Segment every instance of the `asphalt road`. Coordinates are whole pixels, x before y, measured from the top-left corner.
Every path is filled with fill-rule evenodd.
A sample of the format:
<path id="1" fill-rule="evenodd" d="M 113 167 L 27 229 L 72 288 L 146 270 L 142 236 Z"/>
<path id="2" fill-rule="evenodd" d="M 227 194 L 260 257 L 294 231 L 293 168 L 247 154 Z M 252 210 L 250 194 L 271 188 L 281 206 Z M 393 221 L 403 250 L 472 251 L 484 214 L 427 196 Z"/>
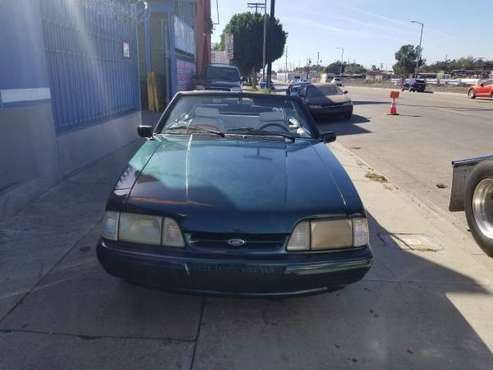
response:
<path id="1" fill-rule="evenodd" d="M 410 192 L 430 207 L 440 211 L 453 222 L 465 229 L 466 223 L 462 212 L 457 214 L 449 214 L 448 206 L 452 176 L 451 161 L 489 154 L 493 154 L 493 102 L 489 99 L 468 100 L 465 95 L 450 93 L 418 93 L 402 92 L 398 102 L 398 116 L 389 116 L 390 101 L 388 89 L 348 86 L 347 89 L 355 104 L 353 120 L 347 122 L 336 119 L 325 122 L 320 125 L 321 130 L 334 130 L 338 135 L 338 141 L 358 155 L 385 175 L 395 184 Z"/>

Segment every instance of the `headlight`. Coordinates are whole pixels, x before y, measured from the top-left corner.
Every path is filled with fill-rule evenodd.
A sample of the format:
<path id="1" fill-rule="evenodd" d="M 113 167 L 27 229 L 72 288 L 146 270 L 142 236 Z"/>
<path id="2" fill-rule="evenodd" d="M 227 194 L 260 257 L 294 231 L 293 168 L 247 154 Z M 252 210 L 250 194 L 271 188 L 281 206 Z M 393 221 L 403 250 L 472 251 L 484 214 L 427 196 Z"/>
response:
<path id="1" fill-rule="evenodd" d="M 351 219 L 338 219 L 334 220 L 328 219 L 318 219 L 301 222 L 297 224 L 290 237 L 287 247 L 287 251 L 307 251 L 311 250 L 316 251 L 357 247 L 361 247 L 369 243 L 368 228 L 368 224 L 366 218 L 357 218 Z"/>
<path id="2" fill-rule="evenodd" d="M 120 217 L 119 234 L 119 240 L 136 243 L 152 245 L 161 245 L 162 223 L 162 217 L 127 213 L 122 213 Z"/>
<path id="3" fill-rule="evenodd" d="M 288 244 L 287 249 L 291 251 L 302 251 L 310 249 L 310 221 L 304 221 L 297 224 L 290 237 Z"/>
<path id="4" fill-rule="evenodd" d="M 166 247 L 184 247 L 185 245 L 181 230 L 176 221 L 171 218 L 156 216 L 128 213 L 120 213 L 111 211 L 107 211 L 104 216 L 102 237 L 111 240 L 119 240 L 134 243 L 150 245 L 162 245 Z"/>
<path id="5" fill-rule="evenodd" d="M 104 216 L 103 221 L 103 227 L 102 236 L 107 239 L 112 240 L 118 240 L 118 235 L 119 215 L 121 215 L 117 212 L 109 211 L 107 211 Z"/>
<path id="6" fill-rule="evenodd" d="M 352 228 L 350 219 L 343 219 L 339 220 L 313 220 L 310 222 L 311 226 L 311 250 L 337 249 L 352 246 Z"/>
<path id="7" fill-rule="evenodd" d="M 184 242 L 182 234 L 177 222 L 170 218 L 164 218 L 164 224 L 162 238 L 162 242 L 164 246 L 175 247 L 184 247 Z"/>
<path id="8" fill-rule="evenodd" d="M 353 240 L 353 245 L 356 247 L 367 245 L 369 242 L 369 230 L 368 223 L 366 218 L 352 218 Z"/>

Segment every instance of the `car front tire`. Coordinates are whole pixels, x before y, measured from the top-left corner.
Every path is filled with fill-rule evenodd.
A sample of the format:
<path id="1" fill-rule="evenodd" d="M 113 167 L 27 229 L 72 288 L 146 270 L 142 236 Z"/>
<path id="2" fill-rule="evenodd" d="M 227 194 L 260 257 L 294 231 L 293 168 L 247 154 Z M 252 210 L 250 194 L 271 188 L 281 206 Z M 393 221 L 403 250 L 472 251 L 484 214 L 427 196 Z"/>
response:
<path id="1" fill-rule="evenodd" d="M 467 94 L 470 99 L 475 99 L 476 97 L 475 93 L 473 89 L 471 89 L 467 92 L 469 93 Z"/>
<path id="2" fill-rule="evenodd" d="M 489 160 L 480 163 L 474 167 L 466 182 L 465 201 L 465 213 L 469 227 L 473 236 L 476 241 L 486 254 L 493 258 L 493 160 Z"/>

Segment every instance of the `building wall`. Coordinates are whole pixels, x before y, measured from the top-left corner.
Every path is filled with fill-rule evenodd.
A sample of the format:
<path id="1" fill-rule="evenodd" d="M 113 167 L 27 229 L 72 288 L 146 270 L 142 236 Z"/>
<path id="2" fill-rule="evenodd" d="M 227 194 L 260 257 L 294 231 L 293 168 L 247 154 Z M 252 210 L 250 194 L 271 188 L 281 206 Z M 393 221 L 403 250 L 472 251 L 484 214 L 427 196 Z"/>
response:
<path id="1" fill-rule="evenodd" d="M 76 125 L 69 130 L 58 130 L 56 109 L 61 109 L 69 114 L 68 103 L 63 102 L 61 106 L 54 103 L 54 97 L 62 95 L 71 100 L 72 108 L 86 115 L 90 111 L 77 93 L 81 86 L 74 82 L 83 69 L 80 56 L 66 51 L 64 63 L 53 63 L 49 61 L 49 52 L 45 38 L 49 23 L 43 16 L 41 6 L 51 3 L 69 4 L 69 0 L 2 0 L 0 4 L 0 32 L 2 44 L 0 51 L 0 218 L 13 214 L 73 171 L 128 143 L 136 138 L 136 127 L 141 121 L 141 112 L 135 109 L 114 110 L 123 100 L 118 100 L 111 113 L 94 120 L 84 120 L 80 117 L 75 121 Z M 60 91 L 60 80 L 56 78 L 62 73 L 67 73 L 64 91 Z M 85 78 L 95 83 L 102 82 L 94 73 L 86 73 Z M 129 73 L 129 82 L 135 77 L 132 72 L 119 71 L 124 74 Z M 95 0 L 91 4 L 105 4 L 103 0 Z M 119 89 L 134 87 L 116 84 Z M 102 69 L 104 80 L 110 75 Z M 60 36 L 57 40 L 68 39 Z M 92 64 L 98 64 L 97 58 Z M 110 93 L 109 98 L 115 97 Z"/>
<path id="2" fill-rule="evenodd" d="M 192 76 L 194 75 L 196 70 L 196 66 L 193 60 L 185 60 L 177 57 L 177 85 L 178 91 L 189 90 L 191 87 Z"/>

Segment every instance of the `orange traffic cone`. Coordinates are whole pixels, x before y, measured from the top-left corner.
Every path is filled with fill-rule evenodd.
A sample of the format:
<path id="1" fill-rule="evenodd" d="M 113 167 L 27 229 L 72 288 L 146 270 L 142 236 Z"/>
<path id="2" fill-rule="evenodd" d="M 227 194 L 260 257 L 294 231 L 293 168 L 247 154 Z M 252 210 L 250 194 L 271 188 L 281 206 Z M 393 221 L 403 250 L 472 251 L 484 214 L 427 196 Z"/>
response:
<path id="1" fill-rule="evenodd" d="M 395 99 L 393 99 L 392 102 L 390 109 L 389 115 L 398 115 L 396 105 Z"/>

